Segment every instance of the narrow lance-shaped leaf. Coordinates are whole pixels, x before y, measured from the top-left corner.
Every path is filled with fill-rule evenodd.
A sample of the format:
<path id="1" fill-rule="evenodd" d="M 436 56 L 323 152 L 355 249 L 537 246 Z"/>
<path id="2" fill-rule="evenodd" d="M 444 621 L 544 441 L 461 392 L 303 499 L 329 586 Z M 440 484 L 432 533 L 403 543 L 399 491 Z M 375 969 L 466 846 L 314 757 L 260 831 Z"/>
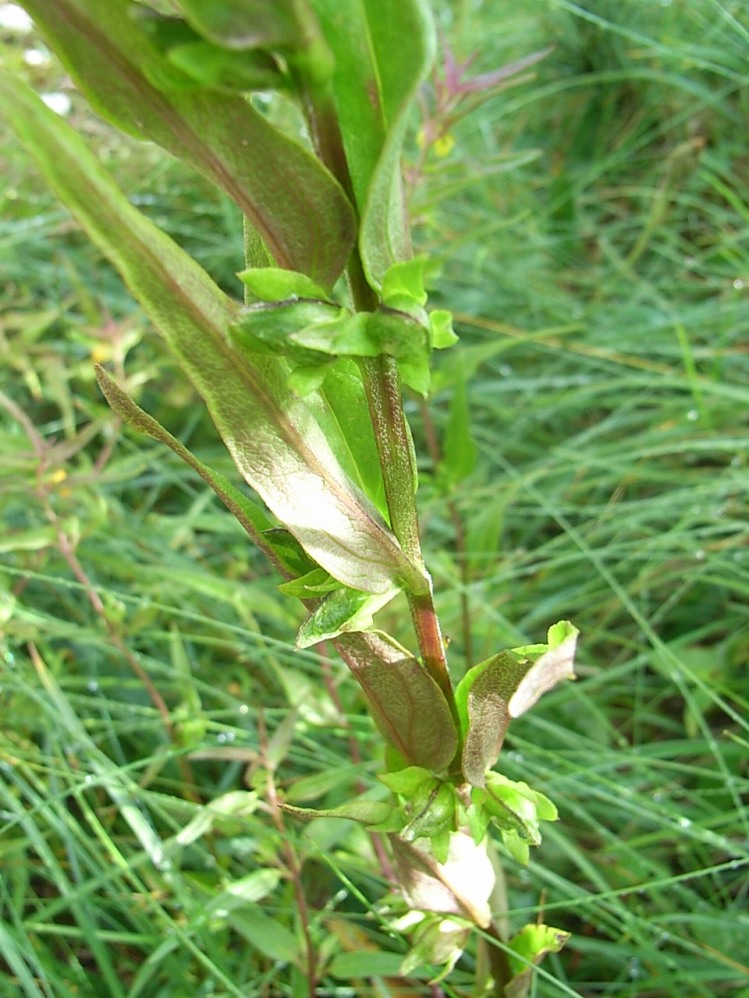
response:
<path id="1" fill-rule="evenodd" d="M 27 87 L 8 73 L 0 73 L 0 92 L 7 116 L 62 201 L 75 213 L 91 237 L 121 273 L 134 295 L 140 300 L 206 403 L 239 470 L 281 522 L 294 534 L 310 556 L 344 584 L 369 592 L 385 592 L 401 582 L 419 591 L 429 585 L 422 571 L 412 566 L 378 513 L 349 483 L 306 403 L 291 396 L 286 386 L 287 368 L 274 357 L 260 358 L 255 365 L 232 349 L 224 334 L 236 312 L 236 307 L 187 254 L 132 206 L 74 132 Z"/>
<path id="2" fill-rule="evenodd" d="M 377 287 L 391 264 L 408 258 L 411 254 L 401 178 L 400 160 L 405 132 L 417 91 L 430 68 L 434 51 L 434 29 L 428 3 L 424 0 L 312 0 L 335 59 L 334 86 L 335 100 L 357 205 L 362 216 L 360 248 L 368 278 Z"/>
<path id="3" fill-rule="evenodd" d="M 194 455 L 153 417 L 134 402 L 117 384 L 100 365 L 95 365 L 97 382 L 109 405 L 126 424 L 166 445 L 183 461 L 195 470 L 221 500 L 246 531 L 256 545 L 285 573 L 293 573 L 297 564 L 287 556 L 285 547 L 272 541 L 273 523 L 259 506 L 244 495 L 222 474 L 212 469 Z"/>
<path id="4" fill-rule="evenodd" d="M 133 13 L 137 6 L 125 0 L 24 0 L 24 4 L 46 41 L 59 56 L 94 109 L 124 131 L 154 141 L 211 178 L 239 205 L 278 264 L 309 274 L 326 286 L 332 286 L 344 267 L 355 237 L 353 211 L 336 180 L 304 147 L 276 129 L 242 97 L 204 90 L 189 90 L 169 83 L 178 70 L 153 44 Z"/>
<path id="5" fill-rule="evenodd" d="M 435 37 L 430 5 L 426 0 L 366 0 L 369 20 L 388 120 L 388 133 L 368 190 L 365 208 L 360 227 L 359 245 L 364 266 L 370 281 L 377 284 L 392 264 L 410 256 L 410 248 L 404 255 L 404 247 L 409 246 L 407 208 L 404 202 L 401 172 L 401 160 L 404 138 L 418 90 L 432 65 L 435 48 Z"/>
<path id="6" fill-rule="evenodd" d="M 346 450 L 344 454 L 333 445 L 337 455 L 346 469 L 352 464 L 355 470 L 348 473 L 359 483 L 366 494 L 385 517 L 389 516 L 382 475 L 382 471 L 359 368 L 353 360 L 339 359 L 328 373 L 320 389 L 320 393 L 327 403 L 328 411 L 324 417 L 317 416 L 329 440 L 338 439 L 329 426 L 333 421 L 340 430 L 341 448 Z"/>
<path id="7" fill-rule="evenodd" d="M 398 808 L 392 804 L 387 802 L 358 798 L 333 808 L 327 809 L 318 809 L 306 808 L 287 803 L 281 803 L 281 808 L 290 815 L 307 820 L 318 818 L 340 818 L 353 821 L 383 831 L 396 831 L 403 822 L 403 818 Z"/>

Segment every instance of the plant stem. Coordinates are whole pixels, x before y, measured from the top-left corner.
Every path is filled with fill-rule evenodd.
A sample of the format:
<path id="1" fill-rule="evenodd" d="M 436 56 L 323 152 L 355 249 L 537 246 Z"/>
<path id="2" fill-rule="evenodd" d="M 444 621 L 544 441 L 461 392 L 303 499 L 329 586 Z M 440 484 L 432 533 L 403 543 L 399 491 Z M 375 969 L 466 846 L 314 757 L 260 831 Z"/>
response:
<path id="1" fill-rule="evenodd" d="M 454 498 L 448 493 L 446 500 L 447 511 L 453 526 L 457 559 L 461 581 L 460 598 L 463 646 L 463 655 L 468 669 L 474 664 L 472 625 L 472 614 L 469 595 L 470 577 L 466 546 L 466 533 L 458 506 Z M 438 469 L 442 460 L 442 456 L 436 430 L 430 409 L 426 400 L 421 400 L 420 405 L 423 425 L 427 447 L 435 469 Z"/>
<path id="2" fill-rule="evenodd" d="M 492 937 L 493 942 L 486 942 L 486 947 L 489 964 L 494 981 L 492 992 L 495 998 L 506 998 L 506 987 L 512 977 L 512 972 L 506 950 L 506 945 L 496 927 L 493 923 L 486 931 L 488 935 Z"/>
<path id="3" fill-rule="evenodd" d="M 306 952 L 306 974 L 309 995 L 315 995 L 317 991 L 317 977 L 318 955 L 312 936 L 309 911 L 302 881 L 302 866 L 285 824 L 284 817 L 276 787 L 273 766 L 267 758 L 267 729 L 261 712 L 258 718 L 258 726 L 260 757 L 264 765 L 266 781 L 265 786 L 266 801 L 271 818 L 279 834 L 282 855 L 292 886 Z"/>
<path id="4" fill-rule="evenodd" d="M 453 710 L 454 700 L 446 659 L 443 641 L 421 552 L 418 517 L 415 500 L 415 471 L 411 442 L 405 416 L 396 361 L 388 356 L 362 360 L 360 364 L 382 470 L 392 529 L 408 558 L 423 572 L 426 583 L 424 591 L 407 593 L 413 622 L 425 667 L 440 687 Z"/>
<path id="5" fill-rule="evenodd" d="M 443 692 L 457 725 L 457 709 L 448 670 L 443 639 L 433 601 L 431 585 L 422 557 L 415 494 L 416 471 L 410 435 L 406 420 L 397 363 L 393 357 L 382 355 L 375 358 L 360 358 L 359 363 L 380 461 L 392 529 L 406 555 L 424 578 L 424 586 L 416 591 L 412 585 L 406 588 L 412 619 L 424 666 Z M 314 145 L 320 158 L 337 179 L 355 207 L 353 188 L 331 88 L 305 79 L 302 83 L 303 102 Z M 354 308 L 359 311 L 374 311 L 379 303 L 376 294 L 367 281 L 358 247 L 354 247 L 346 272 Z"/>

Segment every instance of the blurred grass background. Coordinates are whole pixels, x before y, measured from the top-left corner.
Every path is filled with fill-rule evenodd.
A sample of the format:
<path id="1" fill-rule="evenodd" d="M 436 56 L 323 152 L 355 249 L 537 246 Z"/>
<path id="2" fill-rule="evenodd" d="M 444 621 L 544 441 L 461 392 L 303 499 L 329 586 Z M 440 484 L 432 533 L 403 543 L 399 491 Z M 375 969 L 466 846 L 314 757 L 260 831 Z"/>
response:
<path id="1" fill-rule="evenodd" d="M 429 157 L 411 193 L 417 245 L 442 262 L 432 301 L 455 311 L 462 345 L 437 358 L 434 393 L 427 406 L 408 402 L 420 460 L 423 534 L 455 673 L 508 645 L 541 640 L 550 623 L 567 616 L 581 628 L 580 680 L 555 691 L 514 725 L 499 767 L 554 798 L 562 814 L 525 870 L 506 863 L 513 926 L 540 918 L 574 933 L 564 952 L 547 960 L 533 985 L 536 995 L 749 996 L 749 529 L 747 518 L 749 427 L 749 16 L 740 0 L 528 0 L 439 0 L 439 24 L 459 59 L 479 51 L 471 73 L 485 72 L 550 45 L 554 49 L 527 78 L 455 125 L 451 152 Z M 211 465 L 232 472 L 212 427 L 155 335 L 112 273 L 49 194 L 13 138 L 0 131 L 0 653 L 0 995 L 42 996 L 303 995 L 305 958 L 294 884 L 306 893 L 311 938 L 321 953 L 321 995 L 431 993 L 419 971 L 408 987 L 392 980 L 408 943 L 386 925 L 387 890 L 363 833 L 345 823 L 277 824 L 256 799 L 228 796 L 252 786 L 267 795 L 265 769 L 291 799 L 327 807 L 374 781 L 380 749 L 356 688 L 337 662 L 290 648 L 300 615 L 275 592 L 277 582 L 200 481 L 155 443 L 121 429 L 96 391 L 91 360 L 108 362 L 149 410 Z M 228 291 L 240 294 L 241 222 L 228 200 L 156 149 L 124 139 L 93 117 L 33 37 L 4 28 L 4 57 L 45 93 L 63 93 L 72 102 L 68 116 L 96 147 L 134 201 L 191 251 Z M 471 949 L 443 988 L 445 995 L 467 995 L 476 957 Z M 396 609 L 385 624 L 409 640 Z"/>

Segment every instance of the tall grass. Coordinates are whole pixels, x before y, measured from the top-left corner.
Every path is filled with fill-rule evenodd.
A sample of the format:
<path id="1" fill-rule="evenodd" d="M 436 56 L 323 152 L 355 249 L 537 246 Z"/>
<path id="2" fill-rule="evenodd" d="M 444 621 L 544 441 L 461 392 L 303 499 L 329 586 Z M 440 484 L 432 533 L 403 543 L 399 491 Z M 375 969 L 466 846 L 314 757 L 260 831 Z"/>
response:
<path id="1" fill-rule="evenodd" d="M 537 995 L 702 996 L 749 994 L 749 751 L 749 531 L 747 517 L 749 426 L 749 161 L 746 144 L 749 20 L 740 2 L 453 2 L 439 7 L 445 34 L 460 57 L 478 49 L 477 72 L 553 44 L 534 75 L 455 127 L 453 152 L 433 159 L 413 201 L 419 244 L 443 260 L 437 297 L 457 313 L 462 345 L 439 360 L 434 398 L 410 411 L 420 459 L 423 529 L 455 672 L 509 644 L 538 639 L 560 617 L 571 617 L 583 630 L 580 681 L 551 694 L 514 726 L 500 768 L 553 797 L 562 814 L 526 870 L 506 862 L 511 922 L 543 918 L 574 933 L 564 952 L 546 961 L 534 985 Z M 354 686 L 336 661 L 288 647 L 297 621 L 275 592 L 275 580 L 201 485 L 157 446 L 119 430 L 93 387 L 91 356 L 141 372 L 146 405 L 206 459 L 230 472 L 209 425 L 133 305 L 29 170 L 20 152 L 5 141 L 0 156 L 7 181 L 0 233 L 0 267 L 6 288 L 0 317 L 2 580 L 0 994 L 145 996 L 305 994 L 298 896 L 305 896 L 310 932 L 322 957 L 325 995 L 428 993 L 426 967 L 398 985 L 393 979 L 408 944 L 387 922 L 396 905 L 367 838 L 345 823 L 283 824 L 267 803 L 267 773 L 292 800 L 334 804 L 359 784 L 369 785 L 377 742 Z M 129 190 L 230 289 L 242 254 L 239 221 L 226 203 L 153 150 L 115 139 L 99 122 L 86 126 Z M 476 467 L 457 482 L 442 454 L 466 376 Z M 475 955 L 468 952 L 443 990 L 466 995 Z M 53 67 L 34 71 L 40 86 L 60 82 Z"/>

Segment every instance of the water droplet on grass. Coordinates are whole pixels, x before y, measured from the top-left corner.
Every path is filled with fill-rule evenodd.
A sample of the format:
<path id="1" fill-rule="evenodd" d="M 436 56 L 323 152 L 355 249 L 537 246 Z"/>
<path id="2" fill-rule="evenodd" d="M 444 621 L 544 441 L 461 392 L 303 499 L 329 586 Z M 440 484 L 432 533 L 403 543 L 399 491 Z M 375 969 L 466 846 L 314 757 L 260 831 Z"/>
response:
<path id="1" fill-rule="evenodd" d="M 0 6 L 0 28 L 10 31 L 20 33 L 27 33 L 31 31 L 33 27 L 32 21 L 28 14 L 18 4 L 10 3 L 5 3 Z"/>
<path id="2" fill-rule="evenodd" d="M 23 54 L 24 62 L 28 65 L 34 67 L 45 65 L 50 62 L 49 54 L 39 49 L 26 49 Z"/>
<path id="3" fill-rule="evenodd" d="M 60 92 L 51 92 L 40 95 L 44 103 L 53 111 L 59 115 L 64 117 L 70 112 L 72 105 L 71 99 L 67 94 Z"/>

